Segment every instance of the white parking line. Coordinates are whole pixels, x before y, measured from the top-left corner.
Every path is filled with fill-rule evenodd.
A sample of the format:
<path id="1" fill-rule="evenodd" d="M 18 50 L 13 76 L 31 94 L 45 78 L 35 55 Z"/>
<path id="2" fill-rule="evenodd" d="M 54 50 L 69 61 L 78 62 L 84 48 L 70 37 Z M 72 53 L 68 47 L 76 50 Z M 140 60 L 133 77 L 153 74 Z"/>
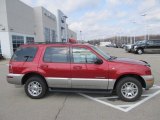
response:
<path id="1" fill-rule="evenodd" d="M 122 108 L 125 107 L 129 107 L 133 105 L 134 104 L 130 104 L 126 105 L 115 105 Z"/>
<path id="2" fill-rule="evenodd" d="M 127 112 L 141 104 L 155 96 L 160 93 L 160 90 L 158 90 L 158 91 L 149 96 L 142 100 L 138 102 L 132 106 L 126 109 L 126 113 Z"/>
<path id="3" fill-rule="evenodd" d="M 88 95 L 81 93 L 78 94 L 80 95 L 91 100 L 95 101 L 100 103 L 114 108 L 120 110 L 124 112 L 127 112 L 138 106 L 143 103 L 152 98 L 160 93 L 160 86 L 158 86 L 154 85 L 153 88 L 153 89 L 157 89 L 159 91 L 157 91 L 152 94 L 144 94 L 141 96 L 146 97 L 141 100 L 135 103 L 131 104 L 119 105 L 115 105 L 110 103 L 106 101 L 102 101 L 103 99 L 107 99 L 116 98 L 114 99 L 118 98 L 118 96 L 104 97 L 92 97 Z"/>
<path id="4" fill-rule="evenodd" d="M 119 97 L 117 96 L 112 96 L 110 97 L 97 97 L 94 99 L 102 99 L 111 98 L 115 98 L 115 99 Z"/>
<path id="5" fill-rule="evenodd" d="M 94 98 L 84 94 L 80 93 L 79 92 L 80 95 L 87 98 L 92 100 L 103 104 L 114 108 L 125 112 L 126 111 L 122 108 L 111 104 L 100 100 Z"/>

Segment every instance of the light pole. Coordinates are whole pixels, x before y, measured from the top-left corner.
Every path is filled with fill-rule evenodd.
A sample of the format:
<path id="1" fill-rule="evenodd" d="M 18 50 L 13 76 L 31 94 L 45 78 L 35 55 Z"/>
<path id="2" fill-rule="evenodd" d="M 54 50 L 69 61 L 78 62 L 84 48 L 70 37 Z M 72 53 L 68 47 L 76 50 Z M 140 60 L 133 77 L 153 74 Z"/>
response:
<path id="1" fill-rule="evenodd" d="M 134 35 L 134 42 L 132 43 L 135 43 L 135 32 Z M 131 22 L 134 24 L 136 24 L 136 22 L 134 21 Z"/>
<path id="2" fill-rule="evenodd" d="M 82 43 L 82 31 L 80 29 L 80 37 Z"/>
<path id="3" fill-rule="evenodd" d="M 145 34 L 145 40 L 147 40 L 147 22 L 145 22 L 145 32 L 146 36 Z M 141 16 L 146 17 L 148 15 L 145 13 L 143 14 L 141 14 Z"/>

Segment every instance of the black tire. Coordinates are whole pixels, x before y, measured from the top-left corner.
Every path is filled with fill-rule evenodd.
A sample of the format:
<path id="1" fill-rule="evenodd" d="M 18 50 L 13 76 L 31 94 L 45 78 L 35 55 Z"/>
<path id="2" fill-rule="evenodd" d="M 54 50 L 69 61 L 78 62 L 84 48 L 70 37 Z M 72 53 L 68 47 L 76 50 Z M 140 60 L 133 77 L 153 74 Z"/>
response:
<path id="1" fill-rule="evenodd" d="M 141 97 L 142 93 L 142 86 L 141 84 L 136 78 L 132 77 L 124 77 L 126 78 L 122 78 L 118 83 L 116 87 L 116 92 L 119 98 L 124 101 L 129 102 L 133 102 L 137 100 Z M 136 90 L 133 90 L 134 89 Z"/>
<path id="2" fill-rule="evenodd" d="M 28 96 L 33 99 L 38 99 L 43 98 L 46 94 L 48 90 L 48 89 L 47 85 L 44 79 L 38 76 L 32 76 L 34 77 L 30 77 L 25 84 L 24 89 L 25 87 L 25 91 Z"/>
<path id="3" fill-rule="evenodd" d="M 144 53 L 143 49 L 137 49 L 136 53 L 140 55 Z"/>

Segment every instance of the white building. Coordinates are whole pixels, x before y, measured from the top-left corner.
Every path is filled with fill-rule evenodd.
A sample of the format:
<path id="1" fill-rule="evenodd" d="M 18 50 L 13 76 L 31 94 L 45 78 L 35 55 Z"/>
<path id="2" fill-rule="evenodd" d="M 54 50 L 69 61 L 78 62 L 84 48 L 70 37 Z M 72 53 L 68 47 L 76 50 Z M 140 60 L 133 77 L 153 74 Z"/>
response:
<path id="1" fill-rule="evenodd" d="M 73 30 L 68 29 L 68 38 L 74 39 L 77 40 L 77 36 L 76 32 L 72 31 Z"/>
<path id="2" fill-rule="evenodd" d="M 62 11 L 58 10 L 57 11 L 57 28 L 58 32 L 57 30 L 58 40 L 60 41 L 67 42 L 68 40 L 67 32 L 68 28 L 68 26 L 66 22 L 67 17 Z"/>
<path id="3" fill-rule="evenodd" d="M 36 8 L 32 8 L 34 9 L 34 13 L 35 27 L 35 38 L 36 42 L 56 42 L 57 40 L 57 23 L 56 16 L 50 12 L 46 9 L 42 7 L 34 7 Z"/>
<path id="4" fill-rule="evenodd" d="M 0 0 L 0 40 L 2 55 L 7 58 L 10 58 L 13 53 L 14 50 L 21 44 L 31 41 L 35 38 L 34 29 L 34 18 L 33 9 L 29 6 L 28 6 L 21 2 L 17 0 Z"/>
<path id="5" fill-rule="evenodd" d="M 19 0 L 0 0 L 0 55 L 2 52 L 2 55 L 6 58 L 10 58 L 17 47 L 18 47 L 22 44 L 36 42 L 63 42 L 61 41 L 67 42 L 69 36 L 74 36 L 76 40 L 76 34 L 72 35 L 68 35 L 72 32 L 68 32 L 68 26 L 66 22 L 66 15 L 64 15 L 59 9 L 57 13 L 58 13 L 57 17 L 52 13 L 46 9 L 42 7 L 37 7 L 33 8 L 27 5 Z"/>

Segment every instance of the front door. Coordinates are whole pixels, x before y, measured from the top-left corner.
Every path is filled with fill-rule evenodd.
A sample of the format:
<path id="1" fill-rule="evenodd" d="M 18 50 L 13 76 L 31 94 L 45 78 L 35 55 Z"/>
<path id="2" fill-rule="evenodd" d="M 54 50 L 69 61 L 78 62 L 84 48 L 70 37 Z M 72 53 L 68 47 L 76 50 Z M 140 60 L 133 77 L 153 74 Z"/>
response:
<path id="1" fill-rule="evenodd" d="M 97 55 L 87 48 L 79 47 L 73 47 L 72 50 L 72 54 L 71 71 L 72 77 L 71 84 L 72 88 L 77 88 L 94 89 L 107 89 L 108 83 L 108 71 L 107 73 L 108 67 L 106 60 L 105 62 L 104 60 L 102 64 L 95 64 L 95 60 L 98 58 Z"/>

